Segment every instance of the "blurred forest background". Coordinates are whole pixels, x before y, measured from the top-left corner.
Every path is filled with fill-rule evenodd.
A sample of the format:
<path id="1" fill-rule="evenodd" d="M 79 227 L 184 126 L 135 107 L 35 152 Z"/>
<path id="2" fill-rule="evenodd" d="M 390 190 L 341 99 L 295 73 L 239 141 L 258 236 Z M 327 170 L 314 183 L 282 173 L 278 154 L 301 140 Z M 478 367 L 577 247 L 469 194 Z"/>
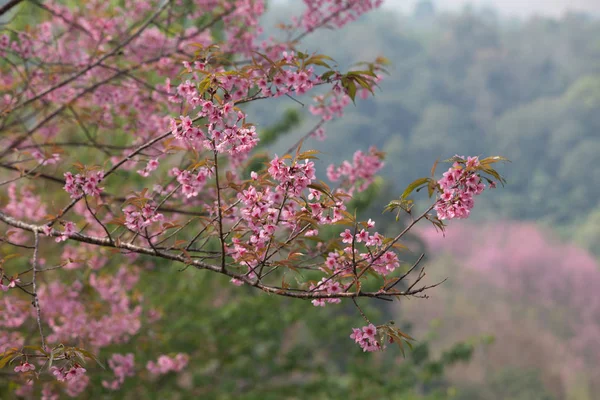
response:
<path id="1" fill-rule="evenodd" d="M 339 31 L 323 31 L 306 37 L 300 48 L 332 56 L 343 69 L 358 61 L 384 56 L 390 60 L 389 72 L 375 96 L 349 107 L 344 118 L 328 124 L 326 141 L 309 140 L 304 146 L 322 150 L 320 168 L 351 158 L 354 151 L 374 145 L 387 153 L 385 170 L 374 187 L 356 198 L 356 208 L 365 217 L 376 217 L 378 231 L 399 232 L 403 223 L 380 211 L 414 179 L 428 174 L 434 161 L 456 155 L 503 155 L 513 162 L 500 167 L 509 184 L 479 197 L 470 223 L 451 222 L 446 238 L 425 226 L 410 241 L 404 260 L 407 266 L 425 250 L 429 283 L 449 277 L 443 285 L 431 291 L 429 299 L 408 299 L 392 303 L 360 302 L 378 323 L 394 320 L 417 339 L 405 357 L 394 347 L 383 353 L 365 354 L 348 337 L 351 328 L 362 324 L 351 303 L 316 309 L 308 302 L 270 297 L 247 287 L 236 288 L 224 278 L 189 270 L 173 273 L 172 269 L 152 268 L 142 277 L 143 297 L 161 314 L 163 330 L 149 332 L 110 352 L 134 353 L 140 366 L 160 353 L 190 353 L 190 364 L 182 374 L 163 376 L 150 384 L 128 379 L 118 397 L 96 384 L 89 398 L 316 399 L 592 400 L 600 398 L 600 80 L 600 18 L 584 13 L 565 13 L 558 17 L 507 18 L 488 8 L 439 11 L 433 1 L 417 1 L 409 12 L 382 8 Z M 315 124 L 306 107 L 284 97 L 277 102 L 249 105 L 249 113 L 259 124 L 264 149 L 280 154 Z M 302 3 L 295 0 L 287 3 L 271 2 L 263 24 L 269 34 L 277 34 L 276 23 L 286 21 Z"/>
<path id="2" fill-rule="evenodd" d="M 305 144 L 322 150 L 322 167 L 349 158 L 356 149 L 365 150 L 373 144 L 388 154 L 381 182 L 357 203 L 366 215 L 378 215 L 378 228 L 395 233 L 400 227 L 389 214 L 380 215 L 380 210 L 416 177 L 427 176 L 434 161 L 458 154 L 504 155 L 513 161 L 502 168 L 508 185 L 479 199 L 472 218 L 480 224 L 451 222 L 446 237 L 424 226 L 419 239 L 426 250 L 430 282 L 448 277 L 448 281 L 431 292 L 428 300 L 404 300 L 390 307 L 379 307 L 381 318 L 393 318 L 410 327 L 418 340 L 417 351 L 384 362 L 383 356 L 364 357 L 362 362 L 370 372 L 352 371 L 335 357 L 328 356 L 351 384 L 366 390 L 362 395 L 350 390 L 350 398 L 409 398 L 408 391 L 417 398 L 494 399 L 600 399 L 600 155 L 600 18 L 586 13 L 565 13 L 557 17 L 508 18 L 490 8 L 466 8 L 449 12 L 437 10 L 435 1 L 417 1 L 410 12 L 396 12 L 388 8 L 368 15 L 340 31 L 315 33 L 305 40 L 300 48 L 330 55 L 342 66 L 384 55 L 392 63 L 375 96 L 349 107 L 345 117 L 328 125 L 327 141 Z M 285 100 L 277 104 L 277 111 L 293 109 L 301 113 L 300 123 L 272 148 L 281 152 L 315 123 L 300 106 Z M 296 3 L 288 2 L 285 7 L 271 6 L 267 27 L 284 20 Z M 275 107 L 256 105 L 256 110 L 268 126 Z M 315 331 L 314 351 L 324 351 L 323 335 Z M 404 392 L 399 391 L 397 383 L 406 381 Z M 387 390 L 378 397 L 369 391 Z M 411 246 L 415 257 L 422 248 Z"/>

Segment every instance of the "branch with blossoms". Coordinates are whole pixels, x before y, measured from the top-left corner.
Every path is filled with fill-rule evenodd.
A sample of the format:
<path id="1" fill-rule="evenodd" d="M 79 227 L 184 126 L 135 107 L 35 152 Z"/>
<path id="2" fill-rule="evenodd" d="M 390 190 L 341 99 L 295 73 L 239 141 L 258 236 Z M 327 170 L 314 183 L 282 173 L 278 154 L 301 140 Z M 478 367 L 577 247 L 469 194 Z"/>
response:
<path id="1" fill-rule="evenodd" d="M 406 269 L 401 267 L 402 238 L 420 221 L 427 220 L 444 229 L 444 220 L 468 217 L 476 195 L 504 180 L 491 166 L 503 158 L 453 157 L 451 168 L 438 180 L 433 176 L 415 181 L 387 210 L 410 215 L 410 223 L 395 236 L 388 238 L 375 229 L 375 222 L 360 220 L 348 210 L 353 195 L 368 188 L 383 165 L 384 154 L 375 148 L 356 152 L 351 160 L 326 168 L 328 183 L 320 179 L 314 162 L 320 152 L 303 147 L 313 136 L 324 137 L 326 122 L 343 116 L 345 107 L 371 95 L 383 78 L 387 61 L 382 57 L 344 72 L 326 55 L 297 51 L 298 40 L 321 27 L 340 27 L 379 5 L 380 1 L 307 1 L 307 10 L 290 25 L 284 25 L 289 40 L 258 40 L 264 4 L 259 0 L 198 0 L 195 8 L 172 1 L 142 2 L 128 0 L 123 7 L 100 2 L 70 8 L 53 1 L 37 5 L 45 15 L 35 28 L 5 33 L 0 39 L 2 86 L 8 90 L 0 101 L 1 187 L 6 188 L 0 219 L 5 229 L 0 237 L 0 288 L 3 294 L 0 326 L 11 332 L 0 332 L 0 367 L 10 365 L 27 382 L 50 375 L 54 380 L 42 387 L 46 397 L 57 388 L 75 397 L 90 383 L 84 364 L 106 347 L 127 342 L 140 333 L 142 324 L 157 325 L 161 317 L 133 293 L 140 276 L 154 263 L 196 269 L 227 276 L 234 285 L 246 285 L 269 294 L 308 300 L 317 308 L 352 300 L 367 325 L 351 335 L 364 351 L 382 350 L 391 341 L 401 348 L 412 339 L 391 324 L 374 325 L 356 302 L 359 297 L 388 301 L 408 296 L 423 297 L 439 283 L 425 285 L 423 268 L 414 276 L 422 257 Z M 260 134 L 243 107 L 254 101 L 301 101 L 306 94 L 314 94 L 308 110 L 320 120 L 282 156 L 267 156 L 257 152 Z M 107 362 L 115 377 L 102 382 L 105 389 L 116 390 L 136 371 L 133 356 L 116 354 Z M 181 371 L 187 365 L 188 355 L 161 355 L 145 367 L 152 376 Z M 414 213 L 411 192 L 427 187 L 432 204 L 421 213 Z M 33 326 L 40 333 L 37 340 L 22 334 Z M 22 394 L 33 388 L 24 384 Z"/>

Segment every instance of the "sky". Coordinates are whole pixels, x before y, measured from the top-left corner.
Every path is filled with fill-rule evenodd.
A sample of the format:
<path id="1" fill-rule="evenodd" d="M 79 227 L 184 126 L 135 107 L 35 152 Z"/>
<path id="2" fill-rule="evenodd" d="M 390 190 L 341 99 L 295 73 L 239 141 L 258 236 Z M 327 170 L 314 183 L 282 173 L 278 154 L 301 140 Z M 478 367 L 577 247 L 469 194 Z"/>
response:
<path id="1" fill-rule="evenodd" d="M 495 9 L 502 15 L 512 17 L 514 16 L 526 18 L 534 15 L 539 15 L 551 17 L 559 17 L 568 11 L 585 11 L 600 17 L 600 0 L 432 0 L 438 10 L 460 10 L 467 5 L 470 4 L 476 7 L 483 7 L 490 6 Z M 385 6 L 391 8 L 400 10 L 404 12 L 411 12 L 417 0 L 385 0 Z M 301 0 L 271 0 L 276 3 L 295 2 L 301 3 Z"/>
<path id="2" fill-rule="evenodd" d="M 490 6 L 503 15 L 526 17 L 533 15 L 555 16 L 556 17 L 560 16 L 567 11 L 586 11 L 600 16 L 600 0 L 432 0 L 438 10 L 459 10 L 469 3 L 476 7 Z M 407 11 L 412 10 L 416 0 L 386 0 L 386 6 Z"/>

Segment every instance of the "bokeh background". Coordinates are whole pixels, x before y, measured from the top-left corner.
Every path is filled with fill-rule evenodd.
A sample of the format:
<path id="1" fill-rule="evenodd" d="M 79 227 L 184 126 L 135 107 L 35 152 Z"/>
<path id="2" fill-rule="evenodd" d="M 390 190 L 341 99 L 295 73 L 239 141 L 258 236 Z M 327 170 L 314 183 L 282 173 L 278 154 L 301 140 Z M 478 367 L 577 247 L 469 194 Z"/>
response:
<path id="1" fill-rule="evenodd" d="M 357 102 L 357 107 L 350 107 L 344 118 L 329 125 L 327 141 L 314 144 L 322 150 L 323 165 L 350 157 L 356 148 L 366 150 L 372 143 L 387 153 L 386 167 L 363 215 L 376 215 L 379 228 L 391 233 L 400 228 L 391 216 L 379 212 L 388 200 L 395 197 L 416 177 L 426 176 L 434 160 L 448 158 L 455 154 L 504 155 L 513 162 L 500 168 L 509 184 L 480 198 L 471 221 L 452 222 L 445 236 L 423 226 L 412 249 L 415 256 L 423 247 L 427 253 L 427 270 L 431 281 L 449 278 L 442 286 L 430 292 L 429 300 L 405 300 L 391 307 L 375 306 L 384 318 L 393 318 L 410 327 L 419 344 L 417 354 L 394 360 L 380 384 L 389 385 L 389 379 L 404 379 L 400 366 L 412 364 L 421 383 L 410 389 L 418 396 L 464 399 L 600 399 L 600 78 L 600 1 L 502 1 L 423 0 L 419 1 L 393 1 L 342 30 L 314 34 L 302 42 L 306 50 L 329 54 L 342 66 L 383 55 L 391 61 L 390 74 L 384 78 L 374 98 Z M 273 1 L 265 25 L 284 19 L 300 2 Z M 473 350 L 463 361 L 442 367 L 444 354 L 456 350 Z M 298 127 L 290 132 L 290 143 L 315 122 L 303 116 Z M 302 111 L 302 107 L 283 101 L 277 106 Z M 266 121 L 273 109 L 256 107 Z M 273 150 L 284 149 L 289 139 L 281 139 Z M 431 359 L 418 359 L 422 351 Z M 320 337 L 314 346 L 324 346 Z"/>

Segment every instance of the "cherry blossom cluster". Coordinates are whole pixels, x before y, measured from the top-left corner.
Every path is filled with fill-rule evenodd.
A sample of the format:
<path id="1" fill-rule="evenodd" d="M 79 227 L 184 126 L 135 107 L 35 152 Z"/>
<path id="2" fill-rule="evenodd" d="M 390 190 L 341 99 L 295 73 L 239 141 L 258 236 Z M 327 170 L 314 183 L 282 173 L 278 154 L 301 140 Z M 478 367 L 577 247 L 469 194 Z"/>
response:
<path id="1" fill-rule="evenodd" d="M 157 208 L 149 202 L 140 207 L 132 204 L 127 205 L 123 210 L 125 218 L 124 225 L 129 229 L 135 232 L 141 231 L 153 224 L 161 221 L 164 219 L 164 215 L 157 212 Z"/>
<path id="2" fill-rule="evenodd" d="M 81 394 L 85 390 L 89 383 L 90 379 L 86 374 L 87 370 L 80 365 L 76 363 L 69 367 L 66 366 L 62 367 L 58 367 L 54 366 L 49 369 L 57 381 L 66 383 L 66 393 L 71 397 L 75 397 Z"/>
<path id="3" fill-rule="evenodd" d="M 317 292 L 321 292 L 334 295 L 345 291 L 345 289 L 339 281 L 327 278 L 323 278 L 316 284 L 312 284 L 309 286 L 309 290 Z M 319 307 L 324 307 L 326 303 L 335 304 L 341 303 L 341 299 L 337 298 L 322 298 L 318 299 L 312 300 L 312 305 Z"/>
<path id="4" fill-rule="evenodd" d="M 122 343 L 139 330 L 141 308 L 130 303 L 129 294 L 137 282 L 137 273 L 121 268 L 115 276 L 109 275 L 100 277 L 95 274 L 90 275 L 89 283 L 107 308 L 106 312 L 94 317 L 89 307 L 97 310 L 99 303 L 91 303 L 84 298 L 90 295 L 83 290 L 84 286 L 79 280 L 70 286 L 54 281 L 39 290 L 40 301 L 45 304 L 43 319 L 52 332 L 47 337 L 49 344 L 73 340 L 89 342 L 96 350 L 114 343 Z M 69 396 L 74 397 L 83 392 L 89 383 L 89 379 L 86 375 L 86 370 L 80 363 L 68 361 L 56 361 L 50 371 L 57 381 L 65 383 L 64 389 Z M 4 298 L 3 312 L 0 326 L 14 329 L 23 326 L 29 316 L 18 299 Z M 133 360 L 130 355 L 122 356 L 117 355 L 109 360 L 109 364 L 115 375 L 116 381 L 110 382 L 109 387 L 116 388 L 128 376 L 132 376 L 132 366 Z M 9 339 L 0 334 L 0 349 L 4 351 L 10 346 L 15 350 L 19 348 L 17 343 L 24 343 L 20 332 L 14 331 Z M 35 366 L 25 360 L 15 367 L 15 372 L 26 372 L 35 370 Z M 66 357 L 57 352 L 57 360 L 71 360 L 74 352 Z M 31 388 L 28 384 L 19 389 L 24 396 Z M 48 387 L 44 387 L 49 397 L 52 390 Z M 56 346 L 53 351 L 60 349 Z"/>
<path id="5" fill-rule="evenodd" d="M 301 68 L 302 60 L 293 52 L 282 52 L 278 57 L 277 68 L 273 77 L 269 75 L 268 63 L 261 64 L 243 74 L 225 74 L 222 69 L 212 69 L 205 63 L 184 63 L 187 72 L 191 74 L 190 78 L 177 86 L 176 91 L 169 96 L 172 102 L 184 102 L 197 112 L 193 120 L 189 115 L 181 115 L 179 120 L 171 119 L 169 124 L 174 137 L 187 143 L 195 148 L 202 147 L 235 156 L 247 154 L 258 142 L 254 126 L 245 124 L 246 115 L 234 106 L 235 102 L 260 94 L 264 97 L 278 97 L 289 93 L 304 94 L 322 81 L 316 74 L 312 66 Z M 196 119 L 206 119 L 208 123 L 204 123 L 200 126 L 193 124 Z M 224 101 L 219 101 L 213 95 L 221 91 Z M 199 91 L 200 87 L 211 94 L 211 98 L 205 99 L 205 92 Z M 260 91 L 253 95 L 249 95 L 255 87 Z M 171 92 L 169 80 L 167 89 Z"/>
<path id="6" fill-rule="evenodd" d="M 257 144 L 257 137 L 255 127 L 240 125 L 246 116 L 240 111 L 236 111 L 232 103 L 227 103 L 220 107 L 216 106 L 210 101 L 201 101 L 195 96 L 187 101 L 194 107 L 201 106 L 202 111 L 197 114 L 201 118 L 207 118 L 210 122 L 205 126 L 205 130 L 193 125 L 193 122 L 189 116 L 182 116 L 179 123 L 172 118 L 171 123 L 171 130 L 175 138 L 185 141 L 196 148 L 200 144 L 210 150 L 215 150 L 220 153 L 228 153 L 232 155 L 246 154 Z M 195 94 L 195 89 L 192 88 L 185 93 L 191 92 Z"/>
<path id="7" fill-rule="evenodd" d="M 99 196 L 103 188 L 98 186 L 104 177 L 104 171 L 100 170 L 101 171 L 89 171 L 84 174 L 77 174 L 74 176 L 71 172 L 67 172 L 64 174 L 65 180 L 64 190 L 68 193 L 72 199 L 78 198 L 84 194 L 90 196 Z"/>
<path id="8" fill-rule="evenodd" d="M 442 178 L 438 182 L 443 191 L 438 201 L 435 206 L 435 210 L 440 220 L 459 218 L 468 218 L 474 205 L 474 197 L 484 192 L 485 186 L 477 172 L 477 168 L 480 165 L 478 157 L 468 157 L 464 163 L 456 162 L 444 173 Z M 491 185 L 494 185 L 492 181 Z"/>
<path id="9" fill-rule="evenodd" d="M 322 194 L 320 191 L 313 189 L 309 189 L 309 193 L 307 197 L 309 201 L 308 208 L 304 207 L 303 206 L 302 211 L 309 212 L 312 218 L 316 220 L 319 224 L 328 225 L 336 223 L 344 218 L 344 211 L 346 210 L 346 206 L 343 200 L 335 199 L 337 200 L 332 202 L 326 201 L 322 201 Z M 308 236 L 315 236 L 319 231 L 315 228 L 307 231 L 304 235 Z"/>
<path id="10" fill-rule="evenodd" d="M 47 213 L 47 208 L 41 200 L 41 197 L 33 192 L 31 187 L 22 184 L 17 191 L 17 183 L 10 183 L 6 191 L 9 202 L 4 206 L 4 210 L 17 218 L 29 221 L 41 220 Z"/>
<path id="11" fill-rule="evenodd" d="M 311 104 L 309 107 L 309 111 L 314 115 L 321 117 L 323 121 L 329 121 L 336 117 L 339 118 L 343 117 L 345 108 L 351 104 L 351 99 L 338 85 L 333 87 L 336 89 L 327 95 L 318 95 L 313 98 L 316 104 Z"/>
<path id="12" fill-rule="evenodd" d="M 22 326 L 29 316 L 27 306 L 27 302 L 21 299 L 12 299 L 7 296 L 5 296 L 0 303 L 2 306 L 2 313 L 0 316 L 0 327 L 9 328 L 17 328 Z M 17 337 L 12 337 L 11 341 Z"/>
<path id="13" fill-rule="evenodd" d="M 196 197 L 203 188 L 207 182 L 207 180 L 212 174 L 212 170 L 205 167 L 200 167 L 195 171 L 181 170 L 177 168 L 173 168 L 171 171 L 171 175 L 176 177 L 178 182 L 181 186 L 182 194 L 188 198 L 192 197 Z"/>
<path id="14" fill-rule="evenodd" d="M 32 364 L 28 362 L 25 362 L 19 365 L 14 368 L 14 371 L 18 373 L 25 373 L 29 371 L 33 371 L 36 369 L 35 365 Z"/>
<path id="15" fill-rule="evenodd" d="M 381 350 L 382 346 L 376 338 L 377 332 L 377 327 L 372 324 L 370 324 L 361 328 L 353 328 L 353 332 L 350 336 L 363 350 L 363 352 L 372 352 Z"/>
<path id="16" fill-rule="evenodd" d="M 251 229 L 253 234 L 249 239 L 250 244 L 259 248 L 263 247 L 273 234 L 277 223 L 278 209 L 282 200 L 281 194 L 273 191 L 269 188 L 259 191 L 253 186 L 251 186 L 237 196 L 242 201 L 243 205 L 240 209 L 240 214 L 247 226 Z M 244 255 L 247 251 L 241 245 L 241 241 L 236 239 L 232 241 L 234 245 L 232 255 L 238 258 Z"/>
<path id="17" fill-rule="evenodd" d="M 180 372 L 187 366 L 189 358 L 187 354 L 180 353 L 173 357 L 170 357 L 166 355 L 162 355 L 158 358 L 156 362 L 149 361 L 146 366 L 147 370 L 154 375 L 163 375 L 168 373 L 172 371 L 176 372 Z"/>
<path id="18" fill-rule="evenodd" d="M 294 52 L 289 52 L 284 51 L 282 54 L 282 59 L 285 63 L 283 68 L 271 79 L 267 76 L 261 76 L 256 82 L 257 87 L 261 90 L 261 94 L 268 97 L 279 97 L 291 93 L 301 95 L 306 93 L 313 89 L 316 84 L 320 83 L 319 77 L 315 76 L 315 72 L 313 67 L 309 67 L 303 70 L 293 66 L 299 62 Z"/>
<path id="19" fill-rule="evenodd" d="M 291 165 L 287 165 L 284 160 L 276 156 L 270 163 L 268 171 L 272 178 L 280 182 L 276 189 L 281 193 L 289 193 L 295 196 L 299 196 L 315 179 L 315 163 L 307 159 L 302 163 L 294 163 Z"/>
<path id="20" fill-rule="evenodd" d="M 0 290 L 4 292 L 5 292 L 12 288 L 15 288 L 17 283 L 21 283 L 19 278 L 11 277 L 10 278 L 6 277 L 7 280 L 8 278 L 8 284 L 4 285 L 2 282 L 5 277 L 3 276 L 3 272 L 4 271 L 0 270 Z"/>
<path id="21" fill-rule="evenodd" d="M 52 165 L 56 164 L 60 162 L 61 157 L 59 153 L 54 153 L 50 154 L 36 150 L 32 152 L 32 156 L 37 160 L 39 164 L 43 164 Z"/>
<path id="22" fill-rule="evenodd" d="M 298 20 L 298 24 L 309 31 L 317 28 L 321 26 L 325 23 L 330 23 L 339 28 L 347 24 L 356 20 L 359 16 L 380 6 L 383 4 L 383 0 L 303 0 L 307 8 L 304 14 Z M 329 17 L 329 15 L 333 15 L 333 18 Z"/>
<path id="23" fill-rule="evenodd" d="M 394 271 L 400 264 L 396 253 L 384 247 L 384 236 L 377 232 L 370 234 L 369 229 L 374 227 L 375 223 L 370 219 L 360 231 L 355 234 L 349 229 L 345 229 L 340 235 L 341 243 L 348 245 L 342 250 L 329 252 L 324 263 L 319 268 L 330 276 L 322 278 L 319 283 L 311 283 L 309 291 L 326 293 L 330 295 L 345 292 L 352 286 L 358 269 L 366 268 L 382 276 L 386 276 Z M 312 305 L 324 307 L 327 303 L 335 304 L 342 302 L 339 298 L 332 297 L 312 300 Z M 359 252 L 358 248 L 362 244 L 369 252 Z M 350 281 L 347 276 L 353 277 Z"/>
<path id="24" fill-rule="evenodd" d="M 350 187 L 349 193 L 353 193 L 355 190 L 362 191 L 372 184 L 375 176 L 384 166 L 383 160 L 383 154 L 377 150 L 373 145 L 367 154 L 359 150 L 355 152 L 351 164 L 349 161 L 345 161 L 338 167 L 332 164 L 327 168 L 327 176 L 331 181 L 336 182 L 343 180 L 346 186 Z"/>
<path id="25" fill-rule="evenodd" d="M 64 225 L 63 230 L 61 233 L 61 235 L 56 237 L 55 240 L 58 243 L 66 241 L 72 234 L 76 233 L 76 224 L 71 221 L 67 221 L 62 225 Z M 46 225 L 43 228 L 45 234 L 49 236 L 51 235 L 52 229 L 50 226 Z"/>
<path id="26" fill-rule="evenodd" d="M 116 353 L 111 356 L 108 362 L 108 365 L 115 375 L 115 379 L 111 381 L 103 381 L 102 384 L 105 388 L 112 390 L 118 390 L 124 382 L 126 377 L 131 377 L 135 375 L 135 371 L 134 354 L 130 353 L 125 355 Z"/>
<path id="27" fill-rule="evenodd" d="M 67 381 L 67 382 L 79 379 L 85 375 L 87 370 L 78 364 L 74 364 L 71 368 L 67 368 L 63 367 L 62 368 L 56 367 L 52 367 L 51 370 L 52 373 L 58 381 L 62 382 Z"/>
<path id="28" fill-rule="evenodd" d="M 40 289 L 40 301 L 50 302 L 43 317 L 51 330 L 47 341 L 56 343 L 67 342 L 75 337 L 87 342 L 97 349 L 108 346 L 113 343 L 121 343 L 125 342 L 138 331 L 141 325 L 140 319 L 142 310 L 139 304 L 134 303 L 129 292 L 136 281 L 137 273 L 123 268 L 114 276 L 99 276 L 95 274 L 91 275 L 86 285 L 80 282 L 67 286 L 59 282 L 54 282 Z M 106 315 L 98 315 L 90 314 L 90 300 L 101 300 L 100 304 L 106 311 Z M 84 288 L 93 288 L 92 293 L 87 293 Z"/>
<path id="29" fill-rule="evenodd" d="M 159 165 L 159 161 L 155 158 L 148 161 L 146 165 L 142 170 L 138 170 L 137 173 L 144 177 L 149 177 L 151 172 L 157 169 Z"/>

